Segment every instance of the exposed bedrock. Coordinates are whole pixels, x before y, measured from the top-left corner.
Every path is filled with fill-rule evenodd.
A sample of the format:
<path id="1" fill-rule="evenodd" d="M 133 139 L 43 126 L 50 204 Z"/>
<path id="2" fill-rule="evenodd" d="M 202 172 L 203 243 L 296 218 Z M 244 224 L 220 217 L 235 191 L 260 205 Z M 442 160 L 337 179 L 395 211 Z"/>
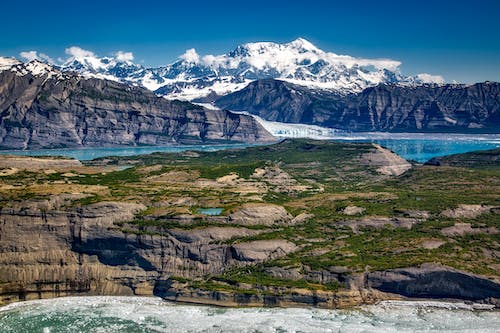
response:
<path id="1" fill-rule="evenodd" d="M 187 102 L 169 101 L 156 95 L 144 88 L 134 87 L 111 81 L 95 79 L 85 79 L 77 75 L 66 74 L 57 76 L 33 76 L 29 74 L 20 76 L 10 71 L 1 71 L 0 76 L 0 147 L 4 149 L 24 149 L 70 147 L 96 147 L 126 145 L 164 145 L 173 143 L 219 141 L 262 142 L 276 141 L 273 137 L 251 117 L 220 110 L 209 110 Z"/>
<path id="2" fill-rule="evenodd" d="M 367 274 L 367 283 L 368 287 L 377 289 L 386 292 L 399 294 L 408 297 L 461 299 L 468 300 L 482 300 L 489 299 L 499 305 L 500 293 L 500 284 L 478 276 L 446 267 L 434 265 L 423 265 L 419 267 L 397 269 L 380 272 L 375 272 Z"/>
<path id="3" fill-rule="evenodd" d="M 201 290 L 181 283 L 173 278 L 200 279 L 208 275 L 218 275 L 230 267 L 259 263 L 285 256 L 298 250 L 300 246 L 288 241 L 278 239 L 264 240 L 250 240 L 244 238 L 256 236 L 263 230 L 235 226 L 164 230 L 158 234 L 126 231 L 119 225 L 131 220 L 146 207 L 140 204 L 123 202 L 102 202 L 81 207 L 71 207 L 70 202 L 81 197 L 66 194 L 45 200 L 28 200 L 0 209 L 0 302 L 10 302 L 27 299 L 46 298 L 80 293 L 114 295 L 157 295 L 173 300 L 223 305 L 250 305 L 283 306 L 300 305 L 328 307 L 343 307 L 402 297 L 425 297 L 483 301 L 499 305 L 500 284 L 496 281 L 447 267 L 432 264 L 376 272 L 356 273 L 345 267 L 332 267 L 318 271 L 307 267 L 270 267 L 265 273 L 282 280 L 304 280 L 323 285 L 340 285 L 340 290 L 309 290 L 284 286 L 277 287 L 253 285 L 235 286 L 247 292 Z"/>
<path id="4" fill-rule="evenodd" d="M 498 133 L 500 125 L 500 100 L 499 95 L 500 83 L 487 82 L 470 85 L 455 84 L 410 86 L 385 84 L 367 88 L 360 92 L 344 95 L 333 92 L 309 88 L 278 80 L 266 79 L 252 82 L 242 90 L 217 98 L 216 103 L 219 107 L 231 110 L 246 111 L 271 121 L 312 124 L 354 131 L 433 132 L 481 132 Z"/>
<path id="5" fill-rule="evenodd" d="M 225 268 L 234 265 L 244 265 L 282 256 L 295 250 L 295 245 L 287 242 L 242 242 L 234 246 L 223 242 L 228 239 L 255 235 L 261 231 L 240 227 L 220 228 L 216 227 L 191 230 L 168 230 L 161 234 L 126 233 L 115 224 L 132 220 L 135 214 L 146 208 L 142 205 L 133 203 L 103 202 L 82 207 L 63 210 L 69 199 L 56 197 L 49 200 L 33 200 L 20 203 L 16 206 L 4 207 L 0 210 L 0 299 L 6 302 L 34 298 L 44 298 L 60 296 L 81 292 L 93 294 L 142 295 L 151 295 L 156 280 L 162 277 L 176 276 L 190 278 L 197 278 L 209 274 L 221 274 Z"/>

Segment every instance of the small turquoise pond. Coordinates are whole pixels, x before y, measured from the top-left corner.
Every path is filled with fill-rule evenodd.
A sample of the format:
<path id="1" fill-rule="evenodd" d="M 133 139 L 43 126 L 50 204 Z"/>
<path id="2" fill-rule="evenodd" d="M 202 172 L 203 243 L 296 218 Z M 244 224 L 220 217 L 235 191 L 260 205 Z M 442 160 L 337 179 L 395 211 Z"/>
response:
<path id="1" fill-rule="evenodd" d="M 222 208 L 199 208 L 198 210 L 197 208 L 197 213 L 200 214 L 212 216 L 217 216 L 221 214 L 223 210 Z"/>

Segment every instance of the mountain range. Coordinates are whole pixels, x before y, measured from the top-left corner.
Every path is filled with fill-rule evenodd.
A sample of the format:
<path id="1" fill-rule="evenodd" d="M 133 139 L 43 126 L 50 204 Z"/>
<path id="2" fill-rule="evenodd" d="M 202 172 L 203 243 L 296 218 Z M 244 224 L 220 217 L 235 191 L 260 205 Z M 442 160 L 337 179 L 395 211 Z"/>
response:
<path id="1" fill-rule="evenodd" d="M 359 92 L 368 87 L 383 83 L 415 84 L 444 82 L 442 77 L 423 73 L 415 76 L 403 76 L 399 70 L 400 62 L 388 59 L 365 59 L 325 52 L 303 38 L 299 38 L 291 42 L 281 44 L 270 42 L 262 42 L 242 44 L 226 54 L 201 56 L 193 49 L 187 50 L 175 63 L 155 68 L 147 68 L 133 62 L 131 55 L 127 56 L 121 52 L 112 57 L 98 57 L 92 52 L 76 48 L 69 50 L 71 57 L 58 67 L 63 71 L 75 71 L 87 77 L 103 78 L 125 83 L 141 85 L 163 96 L 173 99 L 191 100 L 215 94 L 222 95 L 242 89 L 252 81 L 271 78 L 285 80 L 296 84 L 343 93 Z"/>
<path id="2" fill-rule="evenodd" d="M 275 140 L 259 119 L 276 122 L 314 125 L 346 131 L 499 133 L 500 127 L 500 83 L 487 82 L 470 85 L 460 84 L 445 84 L 441 77 L 428 74 L 405 76 L 399 72 L 399 62 L 387 59 L 361 59 L 322 51 L 306 40 L 300 38 L 289 43 L 281 44 L 266 42 L 243 44 L 227 54 L 216 56 L 199 56 L 194 49 L 189 50 L 174 63 L 163 67 L 147 68 L 132 62 L 133 55 L 120 52 L 113 57 L 98 58 L 93 52 L 70 47 L 71 57 L 57 66 L 35 59 L 25 63 L 13 58 L 0 58 L 0 147 L 21 149 L 92 146 L 137 145 L 155 145 L 175 143 L 236 141 L 245 142 L 267 142 Z"/>
<path id="3" fill-rule="evenodd" d="M 314 89 L 279 80 L 269 79 L 254 81 L 241 90 L 216 99 L 215 103 L 218 107 L 235 111 L 244 111 L 270 121 L 316 125 L 350 131 L 428 132 L 477 132 L 500 133 L 500 84 L 492 82 L 477 83 L 472 85 L 458 84 L 426 84 L 420 85 L 382 84 L 367 88 L 360 92 L 345 95 L 323 90 Z"/>
<path id="4" fill-rule="evenodd" d="M 222 142 L 228 141 L 255 142 L 275 141 L 273 137 L 250 116 L 237 114 L 222 110 L 211 110 L 184 101 L 170 100 L 160 97 L 143 87 L 136 87 L 108 80 L 89 78 L 70 72 L 63 72 L 47 64 L 34 60 L 28 63 L 20 63 L 10 59 L 1 58 L 0 63 L 0 109 L 0 147 L 14 149 L 53 148 L 66 147 L 134 145 L 161 145 L 181 143 Z"/>

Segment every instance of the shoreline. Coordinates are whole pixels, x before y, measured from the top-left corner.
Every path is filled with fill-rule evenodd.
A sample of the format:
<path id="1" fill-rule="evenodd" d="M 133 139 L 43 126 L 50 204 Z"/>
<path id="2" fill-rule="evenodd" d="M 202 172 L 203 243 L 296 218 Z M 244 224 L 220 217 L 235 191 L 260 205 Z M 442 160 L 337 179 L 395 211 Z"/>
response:
<path id="1" fill-rule="evenodd" d="M 49 303 L 55 301 L 82 301 L 87 300 L 91 302 L 104 300 L 110 303 L 115 303 L 121 301 L 137 302 L 144 301 L 149 304 L 156 305 L 211 307 L 225 309 L 301 309 L 335 311 L 363 310 L 363 308 L 370 307 L 386 308 L 386 309 L 407 307 L 429 309 L 457 310 L 479 312 L 485 311 L 490 312 L 500 312 L 500 309 L 493 305 L 459 300 L 443 299 L 420 299 L 381 300 L 371 304 L 362 304 L 355 306 L 340 308 L 324 308 L 309 306 L 260 306 L 256 305 L 236 306 L 228 306 L 203 302 L 190 301 L 176 301 L 168 300 L 158 296 L 122 295 L 72 295 L 58 297 L 20 301 L 14 302 L 0 306 L 0 314 L 12 310 L 25 306 Z"/>
<path id="2" fill-rule="evenodd" d="M 483 301 L 446 298 L 423 298 L 419 297 L 411 298 L 396 294 L 387 293 L 372 289 L 366 289 L 356 290 L 348 289 L 332 292 L 291 289 L 290 293 L 281 295 L 249 294 L 221 291 L 216 291 L 187 289 L 183 290 L 178 289 L 174 292 L 170 291 L 170 295 L 140 294 L 131 295 L 107 294 L 99 294 L 83 292 L 71 292 L 57 296 L 49 296 L 38 293 L 38 298 L 32 298 L 36 293 L 28 293 L 25 300 L 11 300 L 0 304 L 0 312 L 28 303 L 49 302 L 53 300 L 70 299 L 100 298 L 119 299 L 154 299 L 166 303 L 170 303 L 174 305 L 201 306 L 230 309 L 251 308 L 299 309 L 344 310 L 349 310 L 369 306 L 391 307 L 396 306 L 413 306 L 425 308 L 442 308 L 451 310 L 494 311 L 500 312 L 500 308 L 494 304 Z M 322 299 L 327 301 L 313 303 L 314 299 Z"/>

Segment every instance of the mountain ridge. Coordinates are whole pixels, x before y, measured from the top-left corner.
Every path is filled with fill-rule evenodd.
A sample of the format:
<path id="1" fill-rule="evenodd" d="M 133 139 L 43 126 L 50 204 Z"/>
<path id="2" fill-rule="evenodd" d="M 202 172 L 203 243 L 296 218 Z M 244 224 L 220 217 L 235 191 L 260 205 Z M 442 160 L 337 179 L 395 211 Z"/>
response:
<path id="1" fill-rule="evenodd" d="M 500 129 L 500 83 L 488 82 L 469 85 L 462 84 L 403 86 L 396 84 L 383 84 L 367 88 L 361 92 L 345 95 L 324 91 L 320 91 L 297 85 L 285 81 L 268 79 L 253 82 L 242 90 L 216 99 L 215 103 L 218 107 L 235 111 L 245 111 L 271 121 L 308 124 L 353 131 L 434 132 L 484 132 L 497 133 Z"/>
<path id="2" fill-rule="evenodd" d="M 142 87 L 136 87 L 112 81 L 93 78 L 85 78 L 75 73 L 65 72 L 37 60 L 24 64 L 18 63 L 6 70 L 0 71 L 0 147 L 4 149 L 24 149 L 45 148 L 142 145 L 165 145 L 177 143 L 238 141 L 247 142 L 274 141 L 273 137 L 251 117 L 220 110 L 210 110 L 188 102 L 167 100 Z"/>
<path id="3" fill-rule="evenodd" d="M 247 84 L 247 79 L 237 83 L 244 88 L 221 97 L 212 91 L 210 96 L 193 100 L 200 102 L 215 102 L 219 108 L 250 113 L 266 120 L 287 123 L 312 125 L 348 131 L 436 132 L 497 133 L 500 127 L 499 113 L 500 103 L 499 83 L 491 82 L 472 84 L 442 84 L 430 83 L 414 85 L 397 82 L 384 83 L 368 87 L 360 91 L 347 92 L 294 84 L 295 80 L 269 79 L 255 80 Z M 36 59 L 25 64 L 13 58 L 0 58 L 0 74 L 10 70 L 17 76 L 29 75 L 46 76 L 41 84 L 50 79 L 62 81 L 78 77 L 89 80 L 105 81 L 108 79 L 84 76 L 72 71 L 63 70 Z M 236 50 L 235 54 L 239 55 L 276 45 L 272 43 L 253 43 L 250 47 L 244 46 Z M 117 85 L 116 89 L 131 93 L 143 94 L 139 85 L 124 84 L 111 80 Z M 204 85 L 208 90 L 212 87 L 210 82 L 203 79 L 196 79 L 183 88 L 198 91 L 190 84 L 194 83 Z M 195 63 L 201 61 L 196 54 L 192 53 L 184 61 Z M 316 49 L 313 45 L 300 41 L 304 46 L 303 52 Z M 255 130 L 255 125 L 250 125 L 250 137 L 263 129 Z M 126 58 L 124 62 L 131 68 L 137 68 Z M 16 100 L 5 94 L 2 101 Z M 199 131 L 196 135 L 203 140 Z M 97 85 L 106 88 L 108 85 Z M 153 140 L 150 144 L 158 144 Z M 227 112 L 219 110 L 214 112 Z M 245 138 L 250 141 L 255 139 Z"/>
<path id="4" fill-rule="evenodd" d="M 301 85 L 343 93 L 359 92 L 364 89 L 381 83 L 420 84 L 428 82 L 444 83 L 444 78 L 424 73 L 413 76 L 405 76 L 399 71 L 400 62 L 388 59 L 369 59 L 352 57 L 323 51 L 304 38 L 298 38 L 288 43 L 258 42 L 239 45 L 233 50 L 221 55 L 199 55 L 194 48 L 187 50 L 177 61 L 165 66 L 155 67 L 146 67 L 134 63 L 132 54 L 120 52 L 113 57 L 99 57 L 92 52 L 75 47 L 68 48 L 66 52 L 72 56 L 58 67 L 64 71 L 75 71 L 87 77 L 97 77 L 130 84 L 141 85 L 171 99 L 193 100 L 213 94 L 224 95 L 241 89 L 254 80 L 271 78 L 285 80 Z"/>

